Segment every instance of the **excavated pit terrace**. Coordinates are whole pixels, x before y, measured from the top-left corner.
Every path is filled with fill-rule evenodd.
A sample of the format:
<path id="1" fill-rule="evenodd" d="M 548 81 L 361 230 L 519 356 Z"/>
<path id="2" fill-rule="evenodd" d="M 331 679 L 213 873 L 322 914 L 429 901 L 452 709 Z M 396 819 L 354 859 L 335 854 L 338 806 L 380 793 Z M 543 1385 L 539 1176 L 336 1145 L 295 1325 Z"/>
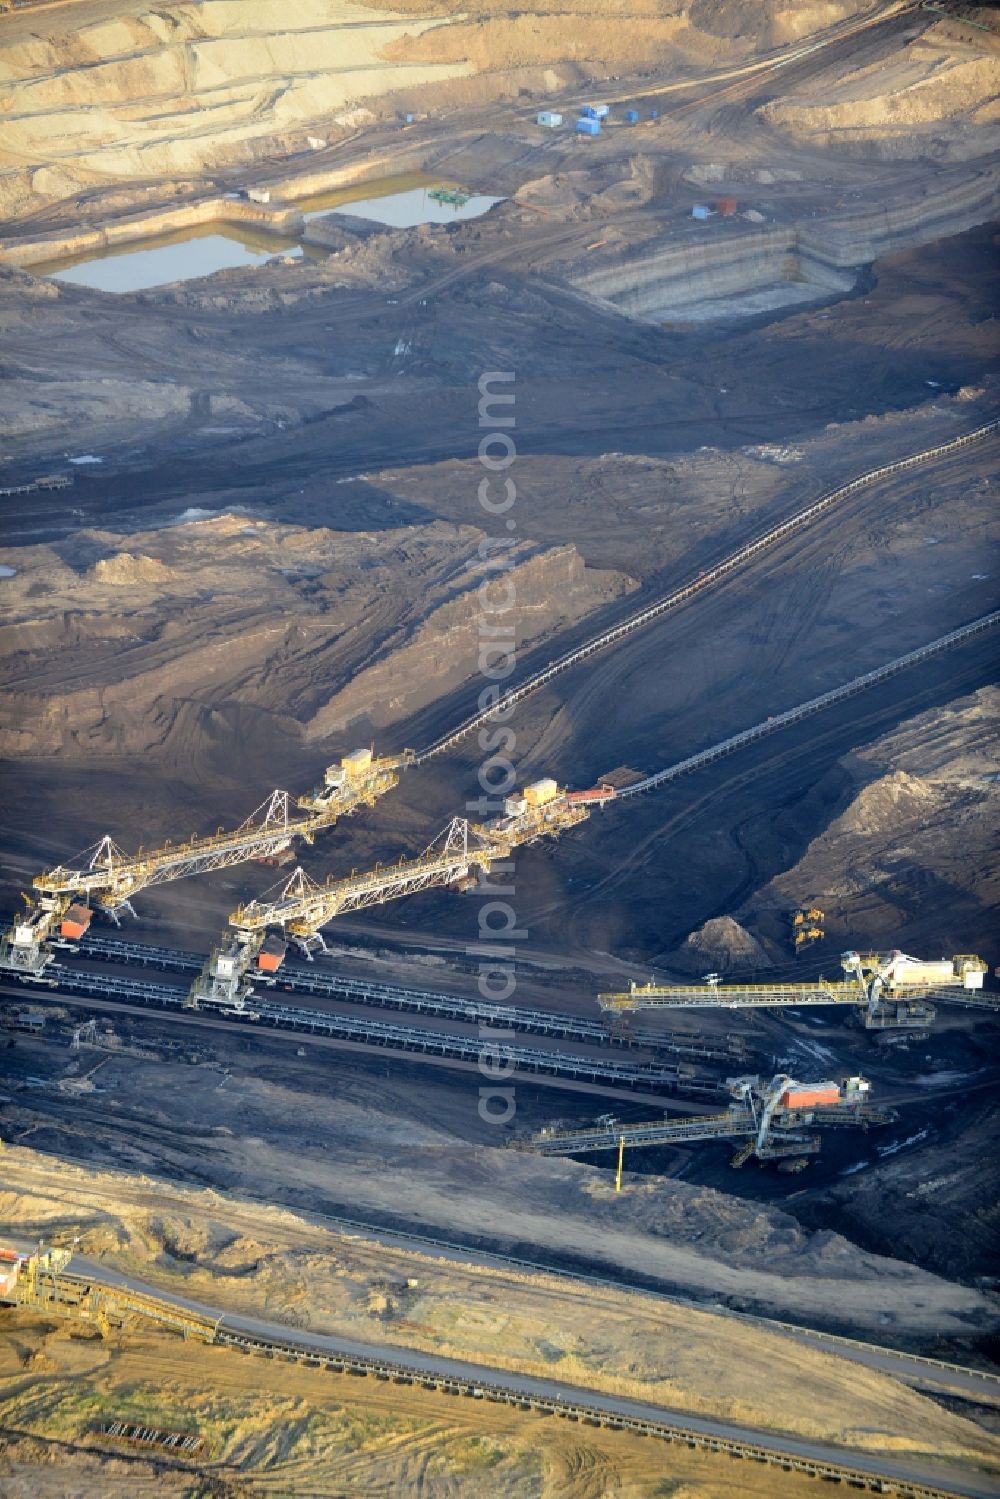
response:
<path id="1" fill-rule="evenodd" d="M 624 259 L 572 278 L 576 288 L 627 315 L 656 323 L 694 323 L 751 316 L 797 306 L 838 300 L 859 286 L 863 269 L 877 259 L 977 225 L 994 216 L 1000 203 L 1000 190 L 993 170 L 944 173 L 921 193 L 809 223 L 761 227 L 735 216 L 696 221 L 669 235 L 655 252 Z"/>
<path id="2" fill-rule="evenodd" d="M 849 293 L 856 285 L 857 273 L 853 268 L 841 270 L 802 250 L 794 229 L 736 233 L 711 246 L 694 237 L 681 244 L 674 244 L 655 255 L 579 281 L 578 286 L 629 315 L 658 323 L 678 321 L 690 323 L 749 316 L 806 304 L 833 300 Z"/>

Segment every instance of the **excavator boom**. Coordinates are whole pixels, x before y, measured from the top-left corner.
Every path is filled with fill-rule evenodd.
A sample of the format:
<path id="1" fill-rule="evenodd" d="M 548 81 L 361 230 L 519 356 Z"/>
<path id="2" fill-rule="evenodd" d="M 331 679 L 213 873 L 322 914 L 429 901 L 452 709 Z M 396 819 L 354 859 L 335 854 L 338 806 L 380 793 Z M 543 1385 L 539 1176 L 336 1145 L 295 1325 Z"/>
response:
<path id="1" fill-rule="evenodd" d="M 733 1006 L 754 1008 L 778 1005 L 802 1005 L 857 1004 L 864 999 L 855 983 L 819 980 L 813 983 L 795 984 L 742 985 L 736 984 L 656 985 L 634 986 L 628 991 L 600 993 L 597 1001 L 603 1010 L 612 1012 L 677 1007 L 685 1008 L 694 1007 L 700 1008 Z"/>
<path id="2" fill-rule="evenodd" d="M 620 1013 L 639 1010 L 698 1007 L 762 1008 L 784 1006 L 849 1005 L 862 1010 L 865 1028 L 875 1031 L 893 1027 L 915 1029 L 927 1026 L 934 1018 L 934 1008 L 918 1001 L 931 996 L 985 1008 L 1000 1008 L 1000 997 L 981 993 L 987 964 L 976 955 L 964 954 L 927 963 L 896 950 L 886 954 L 862 954 L 851 949 L 841 956 L 845 979 L 765 984 L 724 984 L 716 973 L 707 975 L 701 984 L 632 984 L 629 990 L 598 994 L 598 1003 L 605 1012 Z"/>
<path id="3" fill-rule="evenodd" d="M 95 904 L 117 920 L 117 912 L 131 908 L 131 899 L 146 888 L 185 877 L 212 872 L 254 859 L 267 860 L 286 852 L 297 837 L 311 844 L 316 834 L 363 805 L 370 805 L 398 783 L 401 768 L 413 762 L 413 752 L 380 760 L 368 749 L 346 755 L 339 766 L 329 767 L 323 787 L 293 805 L 287 792 L 277 790 L 236 829 L 204 835 L 129 855 L 106 835 L 73 866 L 61 865 L 34 878 L 28 914 L 0 936 L 0 970 L 39 974 L 53 956 L 51 940 L 60 935 L 73 942 L 86 932 L 92 913 L 87 901 Z"/>
<path id="4" fill-rule="evenodd" d="M 685 1119 L 672 1118 L 624 1124 L 609 1116 L 589 1128 L 566 1130 L 551 1127 L 512 1144 L 514 1148 L 548 1156 L 610 1151 L 631 1147 L 653 1147 L 723 1138 L 744 1141 L 732 1164 L 741 1164 L 753 1154 L 762 1160 L 816 1152 L 819 1141 L 807 1132 L 819 1126 L 844 1125 L 867 1127 L 891 1122 L 895 1117 L 891 1110 L 872 1108 L 869 1083 L 859 1076 L 842 1081 L 803 1084 L 782 1073 L 767 1081 L 755 1076 L 729 1079 L 733 1101 L 728 1112 Z"/>
<path id="5" fill-rule="evenodd" d="M 487 824 L 475 824 L 456 817 L 430 846 L 417 857 L 319 884 L 298 868 L 275 898 L 241 905 L 230 915 L 229 928 L 191 988 L 188 1003 L 193 1007 L 207 1002 L 240 1008 L 252 992 L 253 968 L 273 973 L 282 960 L 277 950 L 270 953 L 273 962 L 265 965 L 265 935 L 270 929 L 279 948 L 289 938 L 309 954 L 313 947 L 323 948 L 322 928 L 336 917 L 435 887 L 465 888 L 478 872 L 488 872 L 494 862 L 508 858 L 514 848 L 556 835 L 588 818 L 592 805 L 602 805 L 617 794 L 612 786 L 603 784 L 584 792 L 567 792 L 549 777 L 528 785 L 521 794 L 506 799 L 502 815 Z"/>

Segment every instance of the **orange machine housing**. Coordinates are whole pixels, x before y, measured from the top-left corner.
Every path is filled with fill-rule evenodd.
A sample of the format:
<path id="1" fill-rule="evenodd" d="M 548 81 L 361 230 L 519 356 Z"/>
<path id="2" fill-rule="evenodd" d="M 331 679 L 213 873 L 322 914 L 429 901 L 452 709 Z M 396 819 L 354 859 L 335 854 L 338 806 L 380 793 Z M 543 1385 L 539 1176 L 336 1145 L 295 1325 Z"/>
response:
<path id="1" fill-rule="evenodd" d="M 807 1108 L 819 1105 L 835 1104 L 841 1100 L 840 1088 L 834 1081 L 815 1084 L 789 1087 L 781 1096 L 780 1103 L 787 1108 Z"/>
<path id="2" fill-rule="evenodd" d="M 283 962 L 286 952 L 286 944 L 278 937 L 268 937 L 265 941 L 257 959 L 257 965 L 260 970 L 270 973 L 276 973 Z"/>
<path id="3" fill-rule="evenodd" d="M 62 918 L 60 930 L 63 937 L 77 939 L 83 936 L 87 931 L 91 922 L 93 913 L 88 907 L 75 903 L 69 907 Z"/>

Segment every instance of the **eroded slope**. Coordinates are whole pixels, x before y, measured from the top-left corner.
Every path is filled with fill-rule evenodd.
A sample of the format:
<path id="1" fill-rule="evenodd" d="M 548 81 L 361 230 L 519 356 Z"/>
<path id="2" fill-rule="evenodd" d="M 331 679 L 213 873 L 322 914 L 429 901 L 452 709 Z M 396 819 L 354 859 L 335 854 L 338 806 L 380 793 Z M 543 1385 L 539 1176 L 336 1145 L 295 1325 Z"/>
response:
<path id="1" fill-rule="evenodd" d="M 823 907 L 831 933 L 847 942 L 855 931 L 918 952 L 929 923 L 940 929 L 943 909 L 952 913 L 955 942 L 978 926 L 985 938 L 993 926 L 1000 899 L 1000 879 L 995 866 L 994 843 L 1000 803 L 1000 756 L 996 747 L 1000 725 L 1000 690 L 987 688 L 907 720 L 898 730 L 839 762 L 846 782 L 837 813 L 794 866 L 770 883 L 753 902 L 756 909 L 787 908 L 805 899 Z"/>
<path id="2" fill-rule="evenodd" d="M 88 756 L 153 751 L 181 733 L 197 756 L 197 709 L 220 713 L 230 702 L 275 717 L 287 733 L 316 739 L 350 728 L 355 737 L 414 712 L 476 673 L 479 649 L 477 589 L 483 576 L 480 530 L 439 521 L 376 534 L 276 525 L 234 514 L 207 520 L 185 519 L 166 529 L 127 536 L 81 531 L 68 543 L 12 551 L 13 575 L 3 580 L 7 622 L 2 634 L 7 693 L 0 748 L 7 756 Z M 524 541 L 513 546 L 509 576 L 518 600 L 516 644 L 536 644 L 632 586 L 621 573 L 587 568 L 573 545 L 544 546 Z"/>
<path id="3" fill-rule="evenodd" d="M 476 1265 L 346 1234 L 333 1222 L 247 1200 L 116 1172 L 87 1172 L 19 1148 L 10 1159 L 15 1190 L 3 1196 L 4 1210 L 21 1232 L 68 1240 L 79 1233 L 79 1252 L 197 1301 L 318 1331 L 383 1341 L 553 1377 L 687 1410 L 874 1450 L 921 1451 L 958 1458 L 974 1452 L 988 1463 L 1000 1445 L 894 1380 L 732 1319 L 608 1287 L 591 1289 L 581 1302 L 577 1287 L 550 1276 Z M 802 1273 L 833 1297 L 846 1278 L 858 1276 L 896 1305 L 904 1285 L 926 1305 L 948 1293 L 942 1281 L 857 1252 L 831 1234 L 805 1235 L 783 1217 L 665 1182 L 632 1187 L 614 1204 L 588 1168 L 566 1163 L 515 1162 L 481 1150 L 461 1160 L 473 1194 L 489 1180 L 507 1197 L 515 1166 L 548 1178 L 548 1191 L 564 1200 L 576 1176 L 595 1229 L 625 1211 L 639 1245 L 656 1254 L 655 1239 L 669 1218 L 685 1239 L 702 1223 L 710 1239 L 719 1234 L 712 1210 L 729 1221 L 718 1240 L 693 1252 L 708 1271 L 714 1247 L 729 1265 L 778 1257 L 789 1280 Z"/>

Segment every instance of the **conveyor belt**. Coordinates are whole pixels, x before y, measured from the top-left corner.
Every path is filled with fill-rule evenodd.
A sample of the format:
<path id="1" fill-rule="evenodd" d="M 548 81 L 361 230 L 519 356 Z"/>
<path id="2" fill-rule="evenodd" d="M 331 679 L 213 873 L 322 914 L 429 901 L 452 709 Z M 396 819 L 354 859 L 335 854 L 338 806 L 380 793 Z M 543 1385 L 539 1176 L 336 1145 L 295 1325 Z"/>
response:
<path id="1" fill-rule="evenodd" d="M 619 790 L 616 799 L 620 800 L 647 792 L 693 771 L 704 767 L 746 746 L 867 689 L 902 671 L 1000 624 L 1000 611 L 994 611 L 921 647 L 829 691 L 761 722 L 686 759 Z"/>
<path id="2" fill-rule="evenodd" d="M 695 1060 L 718 1061 L 728 1065 L 744 1057 L 744 1047 L 724 1038 L 677 1037 L 633 1031 L 630 1036 L 615 1036 L 603 1022 L 527 1007 L 513 1006 L 324 972 L 320 969 L 291 965 L 281 968 L 275 988 L 291 993 L 313 995 L 373 1007 L 411 1012 L 521 1032 L 624 1048 L 637 1046 Z M 199 972 L 203 961 L 197 954 L 89 934 L 78 943 L 81 956 L 180 972 Z"/>
<path id="3" fill-rule="evenodd" d="M 802 510 L 774 526 L 670 594 L 648 604 L 615 625 L 550 662 L 501 695 L 498 703 L 471 715 L 417 754 L 417 765 L 453 747 L 470 731 L 491 721 L 565 671 L 671 611 L 789 537 L 836 504 L 877 481 L 957 451 L 1000 430 L 1000 419 L 995 419 L 960 436 L 869 471 L 823 495 Z"/>
<path id="4" fill-rule="evenodd" d="M 487 1058 L 499 1064 L 508 1060 L 516 1072 L 542 1074 L 582 1081 L 711 1098 L 719 1095 L 722 1086 L 712 1077 L 686 1076 L 686 1070 L 676 1064 L 640 1064 L 518 1045 L 488 1037 L 453 1034 L 355 1016 L 341 1015 L 255 997 L 245 1010 L 214 1009 L 211 1014 L 289 1032 L 309 1033 L 364 1045 L 481 1064 Z M 186 990 L 133 977 L 70 969 L 60 964 L 50 964 L 42 976 L 26 982 L 67 994 L 111 999 L 151 1006 L 180 1016 L 184 1009 Z"/>

